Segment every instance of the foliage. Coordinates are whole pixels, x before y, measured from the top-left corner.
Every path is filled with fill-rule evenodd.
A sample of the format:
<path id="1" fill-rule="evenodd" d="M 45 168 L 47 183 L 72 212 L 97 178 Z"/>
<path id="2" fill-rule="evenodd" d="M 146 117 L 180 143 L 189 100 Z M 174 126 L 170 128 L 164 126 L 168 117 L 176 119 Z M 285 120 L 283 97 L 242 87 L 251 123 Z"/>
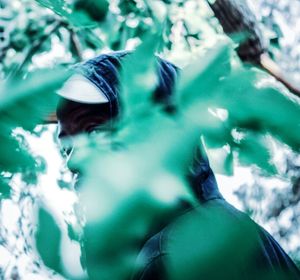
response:
<path id="1" fill-rule="evenodd" d="M 55 271 L 61 272 L 61 266 L 59 250 L 60 251 L 61 234 L 59 226 L 56 223 L 51 214 L 44 209 L 40 207 L 38 215 L 38 230 L 36 233 L 36 245 L 38 250 L 45 265 L 52 269 L 57 270 Z"/>
<path id="2" fill-rule="evenodd" d="M 212 30 L 220 28 L 215 24 L 207 31 L 213 19 L 209 14 L 202 14 L 202 24 L 195 29 L 188 19 L 182 21 L 175 12 L 184 11 L 185 5 L 183 1 L 111 1 L 110 6 L 106 0 L 87 1 L 37 0 L 38 5 L 31 1 L 25 1 L 20 13 L 13 5 L 3 4 L 11 18 L 7 20 L 7 27 L 22 14 L 25 20 L 20 20 L 18 29 L 4 34 L 5 43 L 0 50 L 2 74 L 6 81 L 1 87 L 0 104 L 1 147 L 0 160 L 0 199 L 8 199 L 13 192 L 11 186 L 15 177 L 21 173 L 24 185 L 35 184 L 38 176 L 44 169 L 42 162 L 31 152 L 25 139 L 17 131 L 21 128 L 34 134 L 35 127 L 55 108 L 56 97 L 53 93 L 71 75 L 64 67 L 87 57 L 88 52 L 94 54 L 106 48 L 113 50 L 124 49 L 131 42 L 138 45 L 134 53 L 124 60 L 120 78 L 124 116 L 113 135 L 81 135 L 74 139 L 74 151 L 68 167 L 80 172 L 80 201 L 85 211 L 84 234 L 77 234 L 69 224 L 69 237 L 81 242 L 83 267 L 87 267 L 91 279 L 125 279 L 134 268 L 136 256 L 149 231 L 160 228 L 181 211 L 179 202 L 183 200 L 193 205 L 198 204 L 185 179 L 193 155 L 194 147 L 200 144 L 200 135 L 208 148 L 227 148 L 226 171 L 232 173 L 235 157 L 241 165 L 255 165 L 263 174 L 281 175 L 272 162 L 271 141 L 280 141 L 297 153 L 300 147 L 300 142 L 298 130 L 300 115 L 299 102 L 275 87 L 262 82 L 269 76 L 259 70 L 243 65 L 234 53 L 234 45 Z M 174 104 L 178 110 L 175 115 L 168 115 L 159 106 L 154 106 L 150 96 L 156 82 L 156 50 L 168 58 L 179 43 L 174 39 L 175 27 L 182 23 L 180 38 L 189 52 L 197 51 L 201 54 L 193 57 L 193 63 L 182 70 L 176 89 Z M 59 246 L 62 233 L 49 211 L 40 209 L 36 238 L 36 247 L 45 265 L 59 273 L 63 271 L 59 259 Z M 51 61 L 52 68 L 40 69 L 37 60 L 55 48 L 55 44 L 63 44 L 65 55 Z M 202 219 L 195 227 L 211 226 L 210 221 L 218 217 L 218 213 L 208 213 L 209 218 Z M 216 43 L 209 47 L 199 47 L 210 31 Z M 207 249 L 213 263 L 223 256 L 216 254 L 216 248 L 208 245 Z M 179 227 L 178 234 L 182 239 L 181 245 L 194 236 L 188 236 L 194 229 L 189 229 L 184 235 Z M 221 224 L 220 232 L 231 235 L 230 222 Z M 178 270 L 178 276 L 187 274 L 175 261 L 174 265 Z M 244 235 L 244 231 L 235 233 L 237 239 Z M 218 116 L 220 109 L 226 117 Z M 41 20 L 48 28 L 41 27 Z M 246 245 L 241 251 L 250 249 Z M 226 237 L 222 242 L 227 246 Z M 47 238 L 51 231 L 51 239 Z M 181 251 L 180 247 L 173 250 Z"/>

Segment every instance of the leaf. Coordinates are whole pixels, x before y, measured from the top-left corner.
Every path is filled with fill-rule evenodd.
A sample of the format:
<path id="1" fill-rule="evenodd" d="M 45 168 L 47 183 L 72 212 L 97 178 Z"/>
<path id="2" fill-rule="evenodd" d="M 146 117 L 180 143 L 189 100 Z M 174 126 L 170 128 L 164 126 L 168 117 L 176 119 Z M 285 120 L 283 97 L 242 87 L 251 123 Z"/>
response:
<path id="1" fill-rule="evenodd" d="M 193 105 L 195 101 L 204 100 L 213 100 L 215 91 L 220 88 L 220 79 L 229 74 L 230 67 L 229 64 L 230 61 L 229 56 L 229 51 L 230 49 L 228 43 L 218 42 L 218 44 L 208 51 L 204 55 L 191 65 L 182 70 L 181 77 L 178 86 L 178 91 L 177 95 L 178 100 L 177 104 L 183 108 L 183 112 L 189 106 Z"/>
<path id="2" fill-rule="evenodd" d="M 288 145 L 296 151 L 300 151 L 300 134 L 297 132 L 300 125 L 300 104 L 298 100 L 293 99 L 271 86 L 263 86 L 258 84 L 261 80 L 266 78 L 267 75 L 257 71 L 242 69 L 237 69 L 228 78 L 223 81 L 223 87 L 219 89 L 219 94 L 215 101 L 219 106 L 228 110 L 231 123 L 230 125 L 234 127 L 239 127 L 264 133 L 268 132 L 274 137 Z"/>
<path id="3" fill-rule="evenodd" d="M 62 0 L 36 0 L 36 2 L 37 2 L 41 5 L 52 10 L 55 13 L 61 16 L 65 16 L 67 13 L 65 9 L 66 7 L 66 1 Z"/>
<path id="4" fill-rule="evenodd" d="M 94 20 L 104 20 L 105 16 L 108 11 L 108 2 L 105 0 L 97 0 L 93 1 L 85 0 L 74 1 L 75 5 L 68 4 L 68 2 L 63 0 L 36 0 L 39 4 L 51 10 L 60 16 L 70 24 L 74 27 L 81 28 L 89 27 L 93 27 L 97 26 L 97 22 Z"/>
<path id="5" fill-rule="evenodd" d="M 254 164 L 270 174 L 276 174 L 277 172 L 276 168 L 271 162 L 271 153 L 268 147 L 268 144 L 265 138 L 260 135 L 256 133 L 247 132 L 244 138 L 240 142 L 237 146 L 238 146 L 238 156 L 239 162 L 243 165 L 247 165 Z"/>
<path id="6" fill-rule="evenodd" d="M 5 178 L 2 174 L 0 177 L 0 200 L 2 199 L 6 199 L 10 198 L 11 194 L 11 187 L 9 185 L 9 179 Z"/>
<path id="7" fill-rule="evenodd" d="M 104 43 L 99 36 L 96 35 L 91 29 L 87 28 L 80 30 L 77 33 L 82 40 L 86 47 L 93 49 L 98 50 L 102 49 L 104 47 Z"/>
<path id="8" fill-rule="evenodd" d="M 24 172 L 27 170 L 31 171 L 35 169 L 35 161 L 31 154 L 29 153 L 28 148 L 23 142 L 19 142 L 11 133 L 11 132 L 4 136 L 5 127 L 2 130 L 3 126 L 7 126 L 7 124 L 1 124 L 0 127 L 2 135 L 0 133 L 0 139 L 1 143 L 0 150 L 0 170 L 13 173 Z"/>
<path id="9" fill-rule="evenodd" d="M 144 40 L 134 52 L 129 54 L 122 61 L 122 68 L 120 80 L 122 100 L 124 104 L 124 110 L 132 113 L 133 110 L 138 111 L 144 111 L 147 107 L 149 110 L 149 105 L 152 104 L 152 94 L 158 82 L 157 73 L 157 60 L 154 55 L 157 45 L 157 41 L 158 35 L 154 33 L 151 33 L 146 36 Z"/>
<path id="10" fill-rule="evenodd" d="M 45 208 L 40 208 L 38 214 L 38 228 L 35 236 L 36 240 L 36 247 L 45 265 L 50 268 L 60 273 L 62 271 L 61 266 L 60 248 L 61 238 L 61 231 L 55 220 L 51 214 Z"/>
<path id="11" fill-rule="evenodd" d="M 51 113 L 55 112 L 56 104 L 59 97 L 53 92 L 59 88 L 68 77 L 69 77 L 70 73 L 61 68 L 54 69 L 47 69 L 39 70 L 29 74 L 25 80 L 19 80 L 4 84 L 1 89 L 0 98 L 0 122 L 11 126 L 22 127 L 25 129 L 31 130 L 38 124 L 42 123 Z"/>
<path id="12" fill-rule="evenodd" d="M 80 11 L 87 14 L 89 18 L 93 21 L 100 22 L 105 19 L 106 14 L 107 14 L 109 6 L 109 2 L 106 0 L 74 0 L 74 5 L 73 12 Z"/>
<path id="13" fill-rule="evenodd" d="M 217 148 L 228 144 L 234 150 L 234 144 L 231 133 L 235 129 L 243 129 L 252 131 L 262 135 L 269 134 L 281 141 L 287 144 L 296 151 L 299 151 L 300 137 L 297 129 L 300 125 L 300 103 L 272 87 L 261 83 L 268 76 L 256 70 L 238 67 L 234 69 L 226 74 L 226 66 L 222 65 L 222 61 L 226 61 L 226 46 L 214 48 L 204 59 L 204 62 L 200 65 L 195 64 L 191 69 L 187 68 L 183 73 L 182 80 L 179 84 L 178 90 L 179 104 L 182 104 L 182 111 L 186 118 L 198 125 L 202 132 L 209 147 Z M 267 146 L 264 152 L 260 140 L 257 147 L 263 152 L 258 154 L 257 165 L 264 169 L 265 167 L 271 174 L 275 170 L 269 164 L 263 162 L 262 156 L 269 159 Z M 228 113 L 228 117 L 222 120 L 212 118 L 208 112 L 208 108 L 224 108 Z M 199 89 L 207 91 L 204 95 Z M 248 145 L 246 151 L 251 149 Z M 255 157 L 252 157 L 252 164 Z"/>
<path id="14" fill-rule="evenodd" d="M 53 91 L 61 86 L 70 74 L 58 67 L 57 69 L 49 69 L 39 70 L 33 73 L 29 74 L 25 80 L 19 80 L 2 85 L 0 97 L 0 139 L 1 143 L 0 152 L 0 170 L 15 173 L 21 173 L 28 178 L 35 178 L 28 173 L 42 171 L 41 160 L 35 160 L 31 154 L 27 143 L 25 139 L 14 132 L 14 128 L 21 127 L 32 132 L 36 125 L 44 122 L 48 115 L 55 111 L 58 96 Z"/>
<path id="15" fill-rule="evenodd" d="M 232 176 L 234 175 L 233 154 L 231 150 L 227 145 L 226 147 L 215 149 L 210 149 L 209 148 L 208 153 L 212 167 L 212 168 L 216 173 L 223 174 L 228 176 Z"/>
<path id="16" fill-rule="evenodd" d="M 180 213 L 178 202 L 180 198 L 193 201 L 191 190 L 186 186 L 185 176 L 193 157 L 195 144 L 199 142 L 199 131 L 188 125 L 181 126 L 168 118 L 163 114 L 152 114 L 152 121 L 144 119 L 141 126 L 147 125 L 146 137 L 137 137 L 141 130 L 132 130 L 133 137 L 123 140 L 128 140 L 128 149 L 111 150 L 99 149 L 87 143 L 89 148 L 84 150 L 82 146 L 76 149 L 76 140 L 73 156 L 83 162 L 81 170 L 81 202 L 86 211 L 85 243 L 88 273 L 91 279 L 125 279 L 133 268 L 138 251 L 143 242 L 143 239 L 151 229 L 158 227 L 170 220 L 170 216 Z M 80 137 L 80 144 L 84 143 Z"/>

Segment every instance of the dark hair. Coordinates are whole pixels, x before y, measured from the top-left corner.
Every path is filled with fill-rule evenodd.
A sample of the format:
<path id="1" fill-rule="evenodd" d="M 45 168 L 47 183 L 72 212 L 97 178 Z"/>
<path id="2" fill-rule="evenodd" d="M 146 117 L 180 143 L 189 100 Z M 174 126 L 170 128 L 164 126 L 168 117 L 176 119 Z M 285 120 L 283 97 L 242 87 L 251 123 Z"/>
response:
<path id="1" fill-rule="evenodd" d="M 84 132 L 89 133 L 114 121 L 118 115 L 118 107 L 115 103 L 116 101 L 112 103 L 92 104 L 85 104 L 61 98 L 61 99 L 57 108 L 57 117 L 59 121 L 60 128 L 59 137 L 60 138 L 67 136 L 75 135 Z"/>

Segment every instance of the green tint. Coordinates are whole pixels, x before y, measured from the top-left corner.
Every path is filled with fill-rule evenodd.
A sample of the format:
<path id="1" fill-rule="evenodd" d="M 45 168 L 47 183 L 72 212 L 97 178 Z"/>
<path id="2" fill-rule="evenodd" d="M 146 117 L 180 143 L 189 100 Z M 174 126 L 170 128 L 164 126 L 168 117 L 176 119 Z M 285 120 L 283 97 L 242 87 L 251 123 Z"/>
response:
<path id="1" fill-rule="evenodd" d="M 32 157 L 28 152 L 27 147 L 24 142 L 20 142 L 16 140 L 12 133 L 7 130 L 2 130 L 3 135 L 0 135 L 1 144 L 0 151 L 1 149 L 0 158 L 0 165 L 1 171 L 5 171 L 14 173 L 19 172 L 27 168 L 33 168 L 34 164 Z M 7 128 L 2 123 L 1 127 Z M 9 134 L 5 135 L 5 133 L 6 132 Z"/>
<path id="2" fill-rule="evenodd" d="M 233 176 L 234 174 L 234 161 L 233 154 L 231 149 L 228 145 L 221 148 L 209 150 L 208 151 L 209 158 L 212 165 L 212 167 L 215 173 L 222 174 L 229 176 Z"/>
<path id="3" fill-rule="evenodd" d="M 173 216 L 179 214 L 181 210 L 178 204 L 179 199 L 193 200 L 184 179 L 192 160 L 195 145 L 200 142 L 198 130 L 191 125 L 185 124 L 181 121 L 175 122 L 164 114 L 158 112 L 138 121 L 134 118 L 133 123 L 137 122 L 135 127 L 132 123 L 128 126 L 131 133 L 126 137 L 121 137 L 123 146 L 117 149 L 111 149 L 111 145 L 106 145 L 102 142 L 101 146 L 97 147 L 95 142 L 97 135 L 90 137 L 90 142 L 82 136 L 75 140 L 75 148 L 71 164 L 73 168 L 81 170 L 83 177 L 80 183 L 82 189 L 80 193 L 81 202 L 86 212 L 85 240 L 84 245 L 88 272 L 91 279 L 126 279 L 130 274 L 135 266 L 135 259 L 145 239 L 149 232 L 160 229 L 162 225 L 166 225 Z M 140 137 L 142 127 L 144 127 L 144 137 Z"/>
<path id="4" fill-rule="evenodd" d="M 36 247 L 45 265 L 50 268 L 57 272 L 61 272 L 61 262 L 60 253 L 61 232 L 55 220 L 49 212 L 45 208 L 40 208 L 38 214 L 38 227 L 35 238 L 36 238 Z"/>
<path id="5" fill-rule="evenodd" d="M 2 199 L 6 199 L 10 198 L 11 194 L 11 189 L 9 185 L 9 180 L 5 178 L 2 178 L 2 175 L 0 178 L 0 200 Z"/>
<path id="6" fill-rule="evenodd" d="M 58 98 L 54 91 L 57 90 L 70 75 L 70 73 L 61 68 L 56 68 L 52 69 L 48 69 L 38 70 L 29 74 L 25 80 L 21 80 L 11 81 L 3 85 L 1 89 L 0 100 L 0 110 L 1 114 L 0 117 L 1 122 L 6 123 L 13 124 L 30 130 L 47 118 L 49 114 L 54 112 Z"/>
<path id="7" fill-rule="evenodd" d="M 200 144 L 200 132 L 209 148 L 227 147 L 228 152 L 224 159 L 223 169 L 228 175 L 233 173 L 233 153 L 237 153 L 239 161 L 244 164 L 253 164 L 270 173 L 276 172 L 271 163 L 271 157 L 265 136 L 267 131 L 277 138 L 276 128 L 280 119 L 262 115 L 263 110 L 257 104 L 263 102 L 265 106 L 270 106 L 269 102 L 279 100 L 296 116 L 299 109 L 295 102 L 283 96 L 274 89 L 256 87 L 257 72 L 250 69 L 230 70 L 230 46 L 222 43 L 209 51 L 202 59 L 202 63 L 183 69 L 177 90 L 177 100 L 178 112 L 171 116 L 163 112 L 160 107 L 153 104 L 150 97 L 155 85 L 155 57 L 150 55 L 155 48 L 155 36 L 150 36 L 135 52 L 129 55 L 122 64 L 121 85 L 121 93 L 124 110 L 124 119 L 113 134 L 103 134 L 86 136 L 82 135 L 74 139 L 74 150 L 69 165 L 71 169 L 80 171 L 82 177 L 79 182 L 81 203 L 86 211 L 86 225 L 84 229 L 84 246 L 87 270 L 91 279 L 127 279 L 135 265 L 135 259 L 148 233 L 154 229 L 159 230 L 165 225 L 169 224 L 173 217 L 181 213 L 177 203 L 179 199 L 183 199 L 193 205 L 197 205 L 185 179 L 193 159 L 194 147 Z M 251 257 L 257 246 L 257 234 L 255 226 L 246 215 L 238 214 L 237 220 L 221 205 L 209 205 L 194 211 L 190 218 L 175 226 L 176 242 L 170 244 L 171 251 L 180 258 L 170 259 L 171 279 L 182 279 L 188 275 L 192 279 L 207 278 L 212 275 L 211 279 L 222 279 L 223 275 L 232 275 L 233 279 L 238 279 L 242 270 L 249 269 L 249 273 L 261 276 L 262 271 L 251 271 Z M 228 264 L 227 257 L 232 249 L 232 243 L 242 244 L 234 252 L 232 262 Z M 207 241 L 196 246 L 198 238 Z M 216 114 L 220 108 L 225 116 Z M 215 270 L 216 264 L 221 269 Z"/>
<path id="8" fill-rule="evenodd" d="M 63 16 L 61 15 L 65 15 L 66 11 L 65 12 L 66 7 L 65 2 L 67 1 L 61 0 L 36 0 L 39 4 L 45 7 L 50 9 L 57 14 Z"/>
<path id="9" fill-rule="evenodd" d="M 185 109 L 193 104 L 197 100 L 205 101 L 205 99 L 213 100 L 212 99 L 214 96 L 215 91 L 219 90 L 221 79 L 225 77 L 229 74 L 230 68 L 230 58 L 229 54 L 230 50 L 230 46 L 224 42 L 220 42 L 211 49 L 212 50 L 207 51 L 203 56 L 199 58 L 191 65 L 182 70 L 181 76 L 178 87 L 178 105 Z"/>
<path id="10" fill-rule="evenodd" d="M 243 165 L 248 165 L 255 164 L 263 170 L 266 170 L 270 174 L 276 174 L 277 172 L 275 166 L 271 164 L 271 152 L 268 148 L 268 144 L 265 138 L 258 134 L 252 133 L 247 133 L 244 137 L 237 146 L 238 146 L 238 156 L 239 162 Z"/>
<path id="11" fill-rule="evenodd" d="M 122 67 L 120 81 L 122 96 L 121 94 L 122 101 L 124 104 L 125 115 L 129 116 L 130 118 L 134 117 L 138 118 L 141 113 L 144 113 L 150 110 L 152 92 L 153 92 L 158 82 L 157 75 L 157 69 L 158 63 L 154 55 L 158 43 L 159 35 L 148 31 L 147 35 L 144 35 L 144 40 L 135 51 L 127 56 L 122 62 Z"/>
<path id="12" fill-rule="evenodd" d="M 277 89 L 261 83 L 268 75 L 254 69 L 243 67 L 232 54 L 234 46 L 220 40 L 197 58 L 193 58 L 193 64 L 181 70 L 175 94 L 176 113 L 172 115 L 164 113 L 162 107 L 152 102 L 152 94 L 158 82 L 157 75 L 158 59 L 154 55 L 158 48 L 164 51 L 168 48 L 172 51 L 176 23 L 168 14 L 173 14 L 171 2 L 178 4 L 177 11 L 181 16 L 186 1 L 164 1 L 170 3 L 165 19 L 163 10 L 159 17 L 146 1 L 118 1 L 117 12 L 109 10 L 109 2 L 104 0 L 36 0 L 39 4 L 52 10 L 57 15 L 49 21 L 61 23 L 56 31 L 43 35 L 57 39 L 67 38 L 71 46 L 64 46 L 80 59 L 93 50 L 99 50 L 103 48 L 118 49 L 131 46 L 129 39 L 141 40 L 141 44 L 122 61 L 120 77 L 121 119 L 112 132 L 78 136 L 73 139 L 74 151 L 68 163 L 69 169 L 79 173 L 77 184 L 81 206 L 85 211 L 83 220 L 87 223 L 82 231 L 81 225 L 68 225 L 69 238 L 82 244 L 82 265 L 87 268 L 90 279 L 128 279 L 136 265 L 136 257 L 147 238 L 168 225 L 176 237 L 167 244 L 171 254 L 166 260 L 170 279 L 240 279 L 241 271 L 249 269 L 248 279 L 271 279 L 275 275 L 268 276 L 259 271 L 250 270 L 252 264 L 250 258 L 257 248 L 257 233 L 254 224 L 245 216 L 214 201 L 199 206 L 186 180 L 192 161 L 195 147 L 201 145 L 200 136 L 208 148 L 223 148 L 226 152 L 222 158 L 217 158 L 225 174 L 233 174 L 234 154 L 242 165 L 254 165 L 271 174 L 278 172 L 272 164 L 272 156 L 267 139 L 273 137 L 285 143 L 295 151 L 299 151 L 300 141 L 299 127 L 300 113 L 299 103 Z M 45 163 L 31 154 L 25 139 L 17 135 L 16 128 L 20 127 L 31 132 L 54 110 L 58 98 L 54 93 L 70 75 L 62 68 L 39 70 L 28 74 L 26 79 L 15 80 L 1 87 L 0 102 L 0 198 L 9 198 L 11 191 L 5 173 L 20 174 L 23 181 L 29 184 L 36 184 L 36 175 L 45 171 Z M 60 252 L 61 232 L 52 215 L 42 207 L 39 211 L 39 223 L 36 238 L 37 248 L 46 266 L 61 273 Z M 11 44 L 14 50 L 21 53 L 31 41 L 31 34 L 25 38 L 20 28 Z M 201 44 L 202 32 L 190 33 L 187 23 L 183 21 L 184 36 Z M 175 221 L 174 217 L 183 214 L 180 201 L 198 207 Z M 33 46 L 40 50 L 39 43 L 43 45 L 43 40 L 34 41 Z M 30 32 L 37 28 L 41 34 L 44 26 L 35 26 Z M 162 30 L 162 22 L 166 22 L 166 31 Z M 218 115 L 218 110 L 223 110 L 224 115 Z M 32 58 L 25 56 L 25 62 Z"/>
<path id="13" fill-rule="evenodd" d="M 170 224 L 164 234 L 173 236 L 167 240 L 164 250 L 168 252 L 163 258 L 169 278 L 173 280 L 221 279 L 241 279 L 242 274 L 244 279 L 264 279 L 264 271 L 260 271 L 259 266 L 255 264 L 256 260 L 255 256 L 256 250 L 260 250 L 259 238 L 256 225 L 245 215 L 225 203 L 221 200 L 211 200 L 200 206 L 185 213 Z M 257 270 L 253 269 L 257 266 Z"/>
<path id="14" fill-rule="evenodd" d="M 77 11 L 81 11 L 87 13 L 88 16 L 93 20 L 98 21 L 102 21 L 105 17 L 108 11 L 109 3 L 107 0 L 75 0 L 74 3 L 74 8 L 75 12 Z"/>
<path id="15" fill-rule="evenodd" d="M 97 22 L 103 21 L 108 11 L 108 7 L 109 5 L 108 1 L 104 0 L 97 0 L 93 1 L 87 0 L 74 0 L 72 4 L 68 3 L 62 0 L 36 0 L 39 4 L 51 10 L 55 13 L 60 16 L 73 26 L 78 28 L 87 27 L 95 27 L 97 24 Z"/>
<path id="16" fill-rule="evenodd" d="M 230 59 L 228 55 L 230 47 L 225 44 L 218 44 L 192 65 L 183 70 L 177 91 L 178 103 L 183 113 L 188 120 L 198 125 L 209 148 L 218 148 L 228 145 L 232 151 L 237 151 L 242 164 L 254 164 L 271 174 L 277 171 L 270 163 L 271 158 L 268 141 L 263 136 L 269 135 L 287 144 L 296 151 L 299 151 L 299 145 L 300 141 L 298 132 L 300 112 L 299 102 L 287 95 L 283 94 L 263 81 L 268 75 L 254 69 L 235 66 L 230 72 L 229 63 Z M 241 142 L 233 137 L 233 131 L 241 129 L 250 135 L 251 140 L 245 139 Z M 220 108 L 227 110 L 226 118 L 220 118 L 211 111 Z"/>
<path id="17" fill-rule="evenodd" d="M 0 97 L 0 124 L 1 130 L 0 134 L 1 144 L 0 162 L 1 170 L 12 172 L 21 172 L 27 170 L 33 171 L 36 167 L 42 167 L 35 162 L 30 153 L 29 148 L 24 137 L 18 136 L 13 131 L 15 128 L 20 127 L 32 131 L 36 125 L 41 123 L 47 118 L 50 113 L 54 112 L 58 97 L 54 94 L 54 90 L 61 86 L 69 74 L 61 69 L 55 69 L 51 70 L 40 70 L 28 75 L 25 80 L 10 82 L 2 86 Z"/>
<path id="18" fill-rule="evenodd" d="M 33 155 L 24 136 L 15 129 L 22 128 L 28 131 L 32 132 L 37 125 L 42 123 L 46 120 L 50 113 L 54 113 L 58 97 L 53 91 L 61 86 L 70 74 L 60 68 L 58 69 L 49 69 L 39 70 L 29 74 L 25 79 L 7 82 L 1 85 L 0 102 L 0 173 L 0 178 L 1 184 L 0 188 L 1 198 L 10 196 L 10 189 L 9 182 L 14 174 L 21 174 L 22 181 L 28 184 L 37 184 L 37 173 L 44 173 L 46 169 L 46 162 L 41 158 Z M 8 179 L 5 172 L 8 172 L 13 175 Z"/>

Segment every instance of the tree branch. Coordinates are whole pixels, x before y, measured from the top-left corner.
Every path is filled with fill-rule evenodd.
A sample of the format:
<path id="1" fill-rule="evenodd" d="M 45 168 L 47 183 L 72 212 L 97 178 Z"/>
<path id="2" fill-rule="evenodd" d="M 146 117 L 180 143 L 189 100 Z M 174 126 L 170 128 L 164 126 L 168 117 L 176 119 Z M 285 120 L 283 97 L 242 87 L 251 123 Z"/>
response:
<path id="1" fill-rule="evenodd" d="M 47 28 L 46 29 L 44 34 L 37 40 L 36 40 L 28 50 L 23 60 L 14 71 L 11 72 L 8 78 L 14 77 L 16 75 L 29 63 L 32 58 L 40 48 L 45 41 L 54 33 L 61 27 L 65 24 L 64 23 L 60 21 L 52 25 Z"/>

